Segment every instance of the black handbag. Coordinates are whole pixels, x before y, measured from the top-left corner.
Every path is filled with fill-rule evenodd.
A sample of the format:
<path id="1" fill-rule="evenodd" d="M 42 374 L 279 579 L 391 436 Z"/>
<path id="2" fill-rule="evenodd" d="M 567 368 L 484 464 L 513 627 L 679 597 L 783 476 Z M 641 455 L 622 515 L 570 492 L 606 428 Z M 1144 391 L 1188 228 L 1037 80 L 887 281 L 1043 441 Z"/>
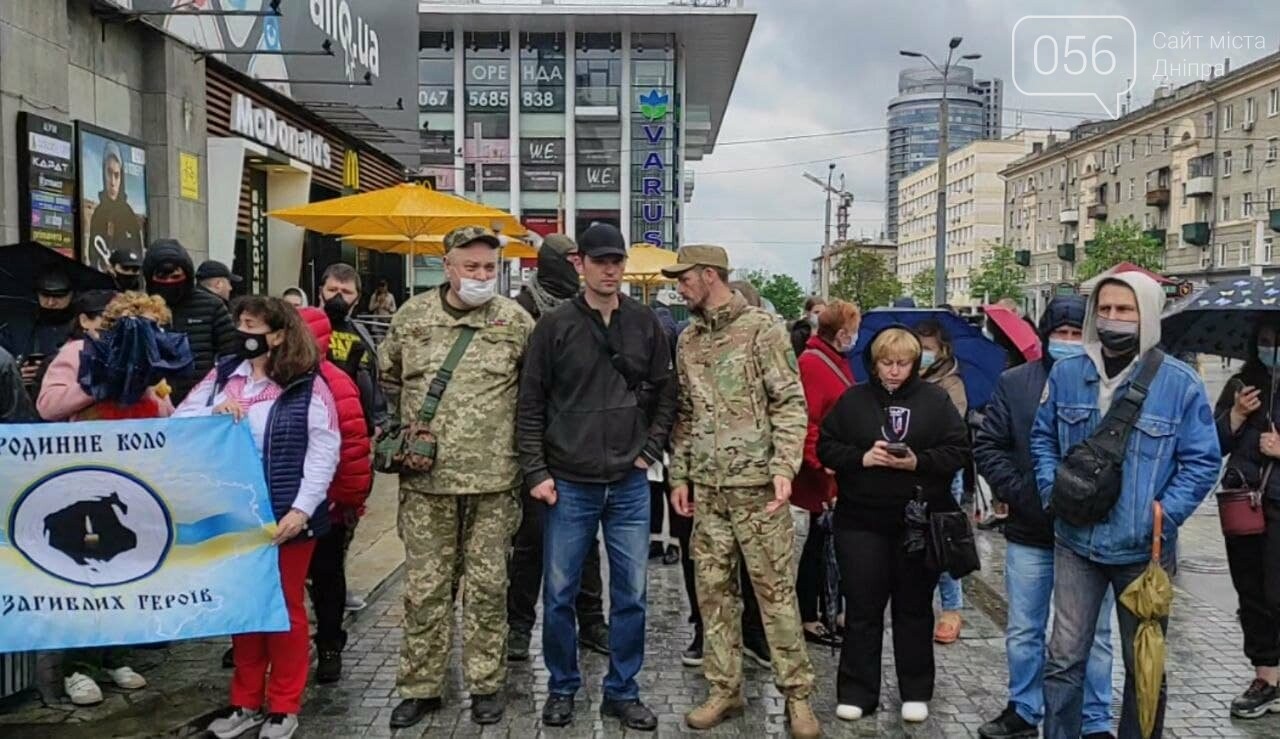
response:
<path id="1" fill-rule="evenodd" d="M 1137 421 L 1153 380 L 1164 358 L 1163 351 L 1153 349 L 1148 352 L 1124 396 L 1115 400 L 1091 436 L 1069 449 L 1056 472 L 1050 500 L 1050 511 L 1069 525 L 1080 527 L 1092 525 L 1106 519 L 1121 495 L 1124 458 L 1128 439 Z"/>
<path id="2" fill-rule="evenodd" d="M 962 511 L 932 513 L 929 518 L 929 538 L 928 542 L 929 562 L 932 568 L 958 579 L 980 569 L 980 562 L 973 530 L 968 515 Z"/>

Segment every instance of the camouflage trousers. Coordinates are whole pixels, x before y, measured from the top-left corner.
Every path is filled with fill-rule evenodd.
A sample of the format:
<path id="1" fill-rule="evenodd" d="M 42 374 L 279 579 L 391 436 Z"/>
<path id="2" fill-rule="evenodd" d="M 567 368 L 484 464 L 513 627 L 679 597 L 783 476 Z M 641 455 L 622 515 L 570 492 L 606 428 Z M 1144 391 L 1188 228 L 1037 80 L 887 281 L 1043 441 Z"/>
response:
<path id="1" fill-rule="evenodd" d="M 766 505 L 773 500 L 772 486 L 743 488 L 698 487 L 691 547 L 696 570 L 696 589 L 704 626 L 704 674 L 715 694 L 735 695 L 741 691 L 743 681 L 741 616 L 742 598 L 738 582 L 739 551 L 756 594 L 778 689 L 788 697 L 807 698 L 812 690 L 815 675 L 807 653 L 796 598 L 792 561 L 795 556 L 793 521 L 787 505 L 771 514 L 766 512 Z"/>
<path id="2" fill-rule="evenodd" d="M 415 492 L 401 489 L 397 528 L 405 548 L 405 611 L 397 686 L 403 698 L 434 698 L 442 695 L 451 648 L 454 619 L 454 591 L 462 579 L 462 614 L 463 670 L 468 690 L 475 695 L 498 692 L 505 680 L 507 552 L 520 519 L 518 490 L 490 494 L 442 495 Z"/>

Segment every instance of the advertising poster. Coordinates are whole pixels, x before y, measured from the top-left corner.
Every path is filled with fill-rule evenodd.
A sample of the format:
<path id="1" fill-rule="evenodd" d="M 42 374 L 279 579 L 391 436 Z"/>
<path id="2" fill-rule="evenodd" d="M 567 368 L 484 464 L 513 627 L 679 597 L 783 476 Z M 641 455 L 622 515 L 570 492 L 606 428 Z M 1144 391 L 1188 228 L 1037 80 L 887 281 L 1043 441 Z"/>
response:
<path id="1" fill-rule="evenodd" d="M 82 261 L 100 271 L 108 271 L 110 253 L 119 248 L 135 249 L 140 253 L 145 251 L 147 210 L 146 175 L 146 152 L 141 143 L 123 136 L 77 122 L 78 159 L 81 197 Z"/>
<path id="2" fill-rule="evenodd" d="M 0 609 L 0 652 L 150 643 L 231 634 L 288 630 L 278 569 L 278 551 L 271 541 L 277 527 L 259 463 L 249 428 L 224 417 L 188 419 L 7 425 L 0 434 Z"/>
<path id="3" fill-rule="evenodd" d="M 20 112 L 18 121 L 19 217 L 20 240 L 34 241 L 56 250 L 70 258 L 75 258 L 75 230 L 74 199 L 76 171 L 73 149 L 73 126 L 26 112 Z"/>

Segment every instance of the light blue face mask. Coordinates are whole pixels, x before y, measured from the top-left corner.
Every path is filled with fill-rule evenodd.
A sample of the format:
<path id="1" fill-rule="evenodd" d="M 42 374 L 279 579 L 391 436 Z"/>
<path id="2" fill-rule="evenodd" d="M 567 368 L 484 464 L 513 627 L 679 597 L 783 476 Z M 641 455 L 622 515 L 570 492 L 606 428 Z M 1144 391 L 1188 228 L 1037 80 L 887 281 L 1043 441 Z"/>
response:
<path id="1" fill-rule="evenodd" d="M 1275 369 L 1280 365 L 1280 361 L 1277 360 L 1277 348 L 1273 346 L 1268 346 L 1259 344 L 1257 348 L 1257 354 L 1258 358 L 1263 365 L 1269 369 Z"/>
<path id="2" fill-rule="evenodd" d="M 1048 347 L 1048 351 L 1050 355 L 1055 361 L 1081 355 L 1085 353 L 1085 349 L 1083 343 L 1050 339 Z"/>
<path id="3" fill-rule="evenodd" d="M 936 353 L 931 350 L 924 350 L 921 355 L 920 360 L 920 365 L 922 370 L 928 370 L 936 361 Z"/>
<path id="4" fill-rule="evenodd" d="M 850 351 L 857 345 L 858 339 L 858 332 L 856 331 L 850 335 L 850 339 L 847 345 L 841 353 L 846 353 Z"/>

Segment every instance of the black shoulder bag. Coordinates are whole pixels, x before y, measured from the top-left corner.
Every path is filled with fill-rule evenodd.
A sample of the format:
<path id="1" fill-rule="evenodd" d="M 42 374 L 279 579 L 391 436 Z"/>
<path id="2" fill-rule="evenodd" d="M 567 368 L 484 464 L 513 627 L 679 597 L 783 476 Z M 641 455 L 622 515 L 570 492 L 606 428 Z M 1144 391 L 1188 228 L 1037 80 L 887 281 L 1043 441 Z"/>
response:
<path id="1" fill-rule="evenodd" d="M 1091 436 L 1070 449 L 1056 471 L 1050 506 L 1052 513 L 1071 525 L 1081 527 L 1098 523 L 1107 517 L 1121 495 L 1123 479 L 1123 467 L 1128 438 L 1137 421 L 1153 380 L 1163 361 L 1164 353 L 1153 348 L 1144 358 L 1123 397 L 1113 400 L 1111 407 Z"/>

